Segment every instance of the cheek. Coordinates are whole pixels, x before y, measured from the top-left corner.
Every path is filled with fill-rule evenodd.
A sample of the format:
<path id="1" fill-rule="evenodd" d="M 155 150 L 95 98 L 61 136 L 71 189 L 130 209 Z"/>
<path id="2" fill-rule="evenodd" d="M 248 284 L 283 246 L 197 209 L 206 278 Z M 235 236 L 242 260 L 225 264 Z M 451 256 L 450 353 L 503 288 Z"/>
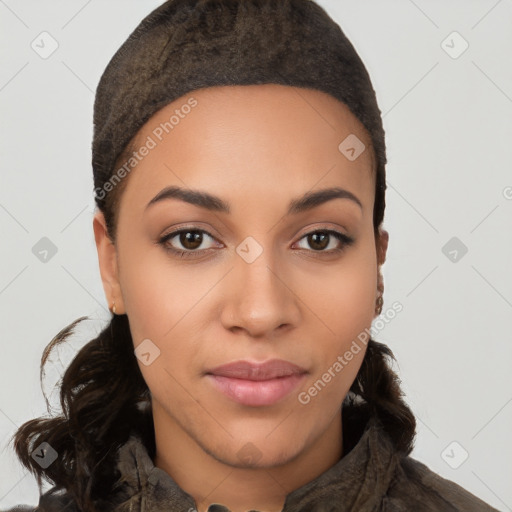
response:
<path id="1" fill-rule="evenodd" d="M 201 355 L 200 333 L 208 329 L 208 321 L 218 317 L 218 312 L 229 296 L 230 276 L 225 276 L 226 281 L 221 281 L 227 269 L 214 261 L 210 264 L 177 262 L 168 257 L 162 247 L 132 243 L 133 247 L 120 246 L 120 276 L 124 302 L 135 347 L 145 339 L 150 339 L 158 346 L 169 369 L 179 374 Z M 305 330 L 303 350 L 316 360 L 315 374 L 322 373 L 332 366 L 338 355 L 343 355 L 360 333 L 371 326 L 375 306 L 376 274 L 375 254 L 370 237 L 360 241 L 357 250 L 348 251 L 337 264 L 325 265 L 304 260 L 303 268 L 295 267 L 296 274 L 287 274 L 286 280 L 291 280 L 289 300 L 296 301 L 302 312 L 300 329 Z M 155 372 L 142 365 L 141 369 L 145 378 L 151 379 Z M 354 356 L 352 367 L 360 364 L 361 354 Z M 307 346 L 307 340 L 315 337 L 315 344 Z M 224 298 L 216 302 L 220 294 Z"/>
<path id="2" fill-rule="evenodd" d="M 305 389 L 310 398 L 318 395 L 317 406 L 331 408 L 326 404 L 331 403 L 334 408 L 338 406 L 350 387 L 360 367 L 365 353 L 369 330 L 374 316 L 377 281 L 377 266 L 370 242 L 367 247 L 360 245 L 360 250 L 354 251 L 348 255 L 334 272 L 331 268 L 325 276 L 316 275 L 316 287 L 309 286 L 309 292 L 304 288 L 301 296 L 307 297 L 307 306 L 317 318 L 317 334 L 314 355 L 316 362 L 313 374 Z"/>
<path id="3" fill-rule="evenodd" d="M 151 249 L 145 254 L 135 255 L 125 258 L 122 279 L 123 298 L 135 349 L 147 338 L 157 347 L 158 356 L 149 366 L 137 361 L 142 374 L 154 398 L 163 404 L 175 404 L 179 402 L 186 402 L 186 396 L 180 383 L 187 382 L 190 377 L 187 372 L 194 367 L 198 352 L 198 348 L 194 331 L 196 324 L 193 317 L 201 314 L 201 297 L 207 292 L 207 288 L 195 280 L 191 283 L 191 274 L 181 271 L 178 267 L 167 264 L 162 257 L 154 254 Z"/>
<path id="4" fill-rule="evenodd" d="M 212 279 L 211 272 L 199 271 L 199 267 L 191 270 L 184 265 L 177 264 L 169 259 L 162 248 L 158 247 L 147 248 L 143 251 L 135 251 L 129 254 L 125 254 L 120 264 L 121 283 L 124 303 L 130 321 L 130 325 L 135 344 L 139 337 L 161 339 L 172 338 L 173 333 L 180 330 L 180 324 L 184 321 L 190 325 L 190 315 L 198 314 L 201 307 L 201 298 L 210 290 L 217 279 Z"/>
<path id="5" fill-rule="evenodd" d="M 307 302 L 313 312 L 325 323 L 326 333 L 330 332 L 338 340 L 345 340 L 356 335 L 366 327 L 370 326 L 374 316 L 377 282 L 377 266 L 371 244 L 361 244 L 360 250 L 348 253 L 339 266 L 326 269 L 323 273 L 317 273 L 304 288 L 301 296 L 307 297 Z"/>
<path id="6" fill-rule="evenodd" d="M 207 309 L 212 288 L 219 279 L 218 272 L 213 269 L 199 271 L 199 266 L 179 264 L 170 261 L 161 247 L 146 247 L 144 251 L 125 251 L 120 259 L 120 273 L 123 298 L 135 350 L 143 340 L 150 339 L 159 350 L 159 357 L 147 367 L 139 361 L 139 366 L 145 381 L 157 399 L 173 401 L 182 395 L 181 383 L 189 381 L 191 369 L 199 368 L 202 352 L 201 341 L 205 337 L 198 334 L 209 315 Z"/>

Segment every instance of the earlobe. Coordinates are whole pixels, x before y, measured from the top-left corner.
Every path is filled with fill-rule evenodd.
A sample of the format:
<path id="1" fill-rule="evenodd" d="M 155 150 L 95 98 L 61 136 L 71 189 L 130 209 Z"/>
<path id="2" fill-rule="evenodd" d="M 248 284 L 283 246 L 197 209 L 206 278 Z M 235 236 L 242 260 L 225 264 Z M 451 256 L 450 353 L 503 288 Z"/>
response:
<path id="1" fill-rule="evenodd" d="M 105 295 L 110 310 L 115 301 L 116 314 L 123 314 L 124 310 L 124 305 L 119 280 L 116 247 L 109 236 L 104 216 L 101 211 L 97 211 L 94 216 L 93 221 L 93 228 L 98 257 L 99 268 Z"/>

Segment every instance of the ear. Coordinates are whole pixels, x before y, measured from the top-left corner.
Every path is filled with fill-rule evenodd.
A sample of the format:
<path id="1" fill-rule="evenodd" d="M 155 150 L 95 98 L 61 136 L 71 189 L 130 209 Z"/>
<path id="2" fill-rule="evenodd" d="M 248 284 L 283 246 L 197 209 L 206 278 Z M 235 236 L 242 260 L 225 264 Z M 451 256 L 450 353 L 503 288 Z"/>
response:
<path id="1" fill-rule="evenodd" d="M 389 239 L 389 233 L 385 230 L 379 227 L 379 235 L 376 239 L 377 258 L 377 262 L 378 266 L 382 265 L 385 262 L 388 245 Z"/>
<path id="2" fill-rule="evenodd" d="M 378 235 L 376 237 L 377 267 L 377 287 L 378 295 L 382 295 L 384 291 L 384 285 L 383 278 L 380 267 L 385 262 L 386 258 L 387 251 L 389 239 L 389 235 L 387 231 L 379 227 Z"/>
<path id="3" fill-rule="evenodd" d="M 114 302 L 116 307 L 116 314 L 124 314 L 124 305 L 119 280 L 116 247 L 109 236 L 104 216 L 101 211 L 97 211 L 94 216 L 93 221 L 93 227 L 98 256 L 99 268 L 105 294 L 110 310 Z"/>

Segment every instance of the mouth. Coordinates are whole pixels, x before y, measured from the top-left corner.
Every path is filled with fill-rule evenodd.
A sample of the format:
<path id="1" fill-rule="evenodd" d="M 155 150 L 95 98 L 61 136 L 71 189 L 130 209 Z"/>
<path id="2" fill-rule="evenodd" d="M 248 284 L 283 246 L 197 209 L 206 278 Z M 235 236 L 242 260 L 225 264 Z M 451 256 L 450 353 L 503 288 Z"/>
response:
<path id="1" fill-rule="evenodd" d="M 207 371 L 206 375 L 215 388 L 232 400 L 243 405 L 256 407 L 271 405 L 281 400 L 292 392 L 303 380 L 308 372 L 304 368 L 284 360 L 275 359 L 260 363 L 254 363 L 247 361 L 238 361 L 217 367 Z"/>

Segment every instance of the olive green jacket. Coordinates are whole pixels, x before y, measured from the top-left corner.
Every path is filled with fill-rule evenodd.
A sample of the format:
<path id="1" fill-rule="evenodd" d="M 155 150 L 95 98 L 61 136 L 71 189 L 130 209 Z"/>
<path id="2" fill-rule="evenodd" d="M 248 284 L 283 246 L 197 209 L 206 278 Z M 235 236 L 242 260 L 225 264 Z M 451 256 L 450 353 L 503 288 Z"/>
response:
<path id="1" fill-rule="evenodd" d="M 409 512 L 413 511 L 474 512 L 491 512 L 496 510 L 452 481 L 442 478 L 417 460 L 396 451 L 388 437 L 374 420 L 370 419 L 349 448 L 347 453 L 332 467 L 315 479 L 287 495 L 282 512 Z M 155 466 L 140 438 L 132 435 L 118 452 L 118 466 L 126 486 L 114 496 L 112 511 L 127 512 L 196 512 L 194 499 L 180 488 L 167 473 Z M 5 512 L 79 512 L 73 501 L 67 494 L 57 494 L 49 491 L 40 498 L 38 507 L 20 506 Z M 223 505 L 211 504 L 207 512 L 230 512 Z"/>

